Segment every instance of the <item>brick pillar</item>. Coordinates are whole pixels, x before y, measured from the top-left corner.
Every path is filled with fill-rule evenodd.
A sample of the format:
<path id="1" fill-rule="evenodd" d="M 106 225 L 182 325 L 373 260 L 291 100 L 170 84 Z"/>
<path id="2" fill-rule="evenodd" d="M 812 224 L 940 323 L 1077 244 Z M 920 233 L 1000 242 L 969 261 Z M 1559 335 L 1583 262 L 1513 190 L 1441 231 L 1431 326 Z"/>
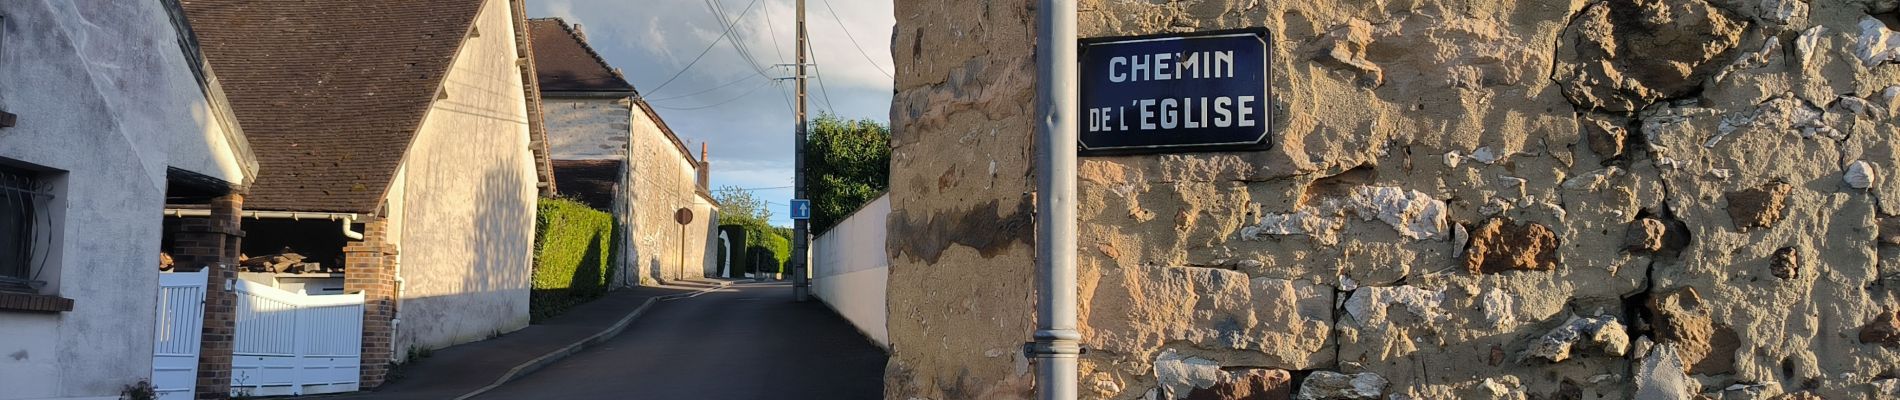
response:
<path id="1" fill-rule="evenodd" d="M 393 340 L 394 336 L 392 320 L 395 314 L 395 265 L 397 250 L 395 245 L 385 242 L 387 221 L 379 217 L 364 223 L 364 240 L 351 243 L 345 247 L 345 292 L 362 292 L 365 296 L 361 362 L 361 388 L 368 389 L 380 386 L 384 381 L 394 354 Z"/>
<path id="2" fill-rule="evenodd" d="M 241 227 L 242 195 L 232 194 L 214 199 L 209 205 L 211 216 L 202 218 L 179 218 L 174 233 L 173 257 L 179 270 L 189 272 L 207 270 L 207 282 L 196 394 L 198 399 L 227 399 L 230 393 L 236 301 L 235 289 L 226 286 L 227 280 L 234 279 L 243 235 Z"/>

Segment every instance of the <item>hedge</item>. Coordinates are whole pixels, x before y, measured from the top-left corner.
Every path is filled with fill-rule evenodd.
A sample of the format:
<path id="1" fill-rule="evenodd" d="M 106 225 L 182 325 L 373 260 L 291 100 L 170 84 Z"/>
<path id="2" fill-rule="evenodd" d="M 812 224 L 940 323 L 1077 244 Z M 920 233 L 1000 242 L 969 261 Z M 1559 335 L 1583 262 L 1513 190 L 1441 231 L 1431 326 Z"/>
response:
<path id="1" fill-rule="evenodd" d="M 778 234 L 775 229 L 761 229 L 757 227 L 747 226 L 747 238 L 753 243 L 749 243 L 749 252 L 767 259 L 761 263 L 766 266 L 764 273 L 790 273 L 786 262 L 790 260 L 790 242 L 786 237 Z"/>
<path id="2" fill-rule="evenodd" d="M 536 222 L 535 255 L 530 309 L 532 321 L 538 322 L 561 314 L 574 306 L 606 295 L 613 272 L 612 263 L 615 258 L 614 220 L 611 214 L 591 208 L 579 202 L 563 199 L 543 199 L 539 202 Z"/>

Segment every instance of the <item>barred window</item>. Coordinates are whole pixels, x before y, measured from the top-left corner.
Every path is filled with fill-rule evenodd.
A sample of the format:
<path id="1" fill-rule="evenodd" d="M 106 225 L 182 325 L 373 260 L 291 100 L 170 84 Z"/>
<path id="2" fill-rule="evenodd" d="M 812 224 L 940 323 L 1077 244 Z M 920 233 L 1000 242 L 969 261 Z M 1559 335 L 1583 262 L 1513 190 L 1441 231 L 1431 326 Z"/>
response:
<path id="1" fill-rule="evenodd" d="M 46 217 L 45 206 L 51 198 L 45 182 L 34 172 L 0 165 L 0 292 L 32 292 L 40 268 L 35 264 L 37 252 L 47 245 L 45 232 L 40 232 L 41 223 Z"/>

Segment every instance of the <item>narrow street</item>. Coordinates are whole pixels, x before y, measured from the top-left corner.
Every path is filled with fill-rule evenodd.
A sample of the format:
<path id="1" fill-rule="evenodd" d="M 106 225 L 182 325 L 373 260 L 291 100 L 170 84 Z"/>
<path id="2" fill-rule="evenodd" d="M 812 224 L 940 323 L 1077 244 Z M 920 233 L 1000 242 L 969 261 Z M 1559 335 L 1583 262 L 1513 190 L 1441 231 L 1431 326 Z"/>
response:
<path id="1" fill-rule="evenodd" d="M 816 300 L 805 303 L 795 303 L 788 283 L 742 283 L 723 290 L 658 303 L 616 338 L 475 398 L 480 399 L 871 399 L 882 398 L 882 374 L 887 356 L 845 321 Z"/>

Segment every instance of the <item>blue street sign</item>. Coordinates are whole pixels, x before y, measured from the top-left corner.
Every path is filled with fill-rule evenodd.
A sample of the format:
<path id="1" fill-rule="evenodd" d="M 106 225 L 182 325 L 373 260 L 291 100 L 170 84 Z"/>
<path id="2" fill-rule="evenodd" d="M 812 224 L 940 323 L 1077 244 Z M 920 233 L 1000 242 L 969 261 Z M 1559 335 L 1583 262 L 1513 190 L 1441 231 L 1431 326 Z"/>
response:
<path id="1" fill-rule="evenodd" d="M 1256 149 L 1268 144 L 1269 125 L 1272 103 L 1269 97 L 1269 38 L 1265 30 L 1242 30 L 1191 34 L 1085 39 L 1079 51 L 1079 113 L 1086 121 L 1078 126 L 1078 143 L 1085 154 L 1111 154 Z"/>
<path id="2" fill-rule="evenodd" d="M 796 220 L 807 220 L 811 218 L 811 212 L 810 201 L 805 199 L 792 199 L 790 205 L 790 218 Z"/>

